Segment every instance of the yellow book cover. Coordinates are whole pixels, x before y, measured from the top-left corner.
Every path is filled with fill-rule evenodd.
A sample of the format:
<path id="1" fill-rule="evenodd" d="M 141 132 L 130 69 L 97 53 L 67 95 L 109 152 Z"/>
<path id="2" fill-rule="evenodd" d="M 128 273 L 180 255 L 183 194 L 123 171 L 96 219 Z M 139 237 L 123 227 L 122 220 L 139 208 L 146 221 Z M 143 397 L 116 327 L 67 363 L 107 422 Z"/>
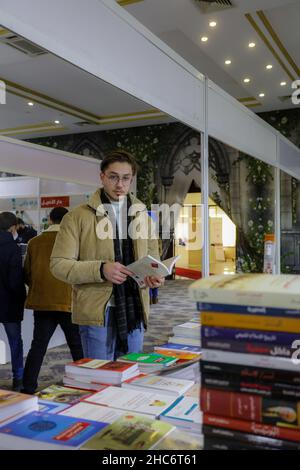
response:
<path id="1" fill-rule="evenodd" d="M 202 311 L 202 324 L 206 326 L 252 329 L 271 331 L 278 331 L 294 333 L 300 333 L 300 319 L 277 317 L 258 315 L 237 314 L 227 313 L 210 312 Z"/>
<path id="2" fill-rule="evenodd" d="M 150 449 L 175 428 L 167 423 L 139 415 L 129 414 L 127 413 L 102 430 L 86 443 L 84 445 L 81 449 L 84 450 L 146 450 Z"/>
<path id="3" fill-rule="evenodd" d="M 247 273 L 245 274 L 223 275 L 212 276 L 197 281 L 192 284 L 189 289 L 190 296 L 195 300 L 201 302 L 207 302 L 224 304 L 245 305 L 259 306 L 290 309 L 300 309 L 300 275 L 275 275 L 265 274 Z"/>

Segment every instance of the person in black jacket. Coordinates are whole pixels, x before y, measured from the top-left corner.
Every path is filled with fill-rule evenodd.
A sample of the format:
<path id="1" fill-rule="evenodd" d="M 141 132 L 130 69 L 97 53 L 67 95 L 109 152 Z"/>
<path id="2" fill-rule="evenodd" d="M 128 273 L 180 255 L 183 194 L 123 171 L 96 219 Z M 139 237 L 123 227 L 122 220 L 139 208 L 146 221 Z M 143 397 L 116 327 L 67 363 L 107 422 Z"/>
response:
<path id="1" fill-rule="evenodd" d="M 17 239 L 17 243 L 21 243 L 28 244 L 28 243 L 33 237 L 37 236 L 37 232 L 33 227 L 29 225 L 25 225 L 24 221 L 20 218 L 17 218 L 17 231 L 18 235 Z"/>
<path id="2" fill-rule="evenodd" d="M 17 237 L 17 229 L 16 231 L 17 219 L 13 213 L 3 211 L 0 215 L 0 321 L 4 327 L 10 344 L 13 379 L 12 389 L 18 392 L 22 387 L 23 365 L 23 345 L 21 333 L 21 323 L 23 319 L 24 305 L 26 293 L 23 277 L 22 260 L 21 253 L 19 248 L 15 241 Z"/>

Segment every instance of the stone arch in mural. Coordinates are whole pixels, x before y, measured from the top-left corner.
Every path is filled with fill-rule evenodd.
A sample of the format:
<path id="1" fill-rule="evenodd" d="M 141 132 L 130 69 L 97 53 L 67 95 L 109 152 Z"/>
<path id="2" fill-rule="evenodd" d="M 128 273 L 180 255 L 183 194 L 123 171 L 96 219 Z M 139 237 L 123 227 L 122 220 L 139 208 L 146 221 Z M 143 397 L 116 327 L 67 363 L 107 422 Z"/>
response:
<path id="1" fill-rule="evenodd" d="M 170 204 L 177 203 L 182 204 L 186 196 L 193 181 L 201 188 L 201 166 L 200 162 L 201 148 L 200 134 L 193 130 L 187 128 L 177 140 L 173 148 L 164 162 L 161 173 L 161 183 L 164 188 L 163 202 Z M 224 210 L 228 209 L 229 200 L 226 196 L 226 189 L 229 185 L 230 165 L 229 157 L 223 144 L 211 138 L 209 142 L 210 168 L 210 179 L 209 183 L 210 189 L 210 194 L 218 193 L 222 203 Z"/>
<path id="2" fill-rule="evenodd" d="M 74 147 L 70 151 L 87 157 L 98 158 L 96 159 L 102 160 L 104 153 L 99 145 L 94 141 L 93 140 L 86 137 L 84 137 L 78 141 Z"/>

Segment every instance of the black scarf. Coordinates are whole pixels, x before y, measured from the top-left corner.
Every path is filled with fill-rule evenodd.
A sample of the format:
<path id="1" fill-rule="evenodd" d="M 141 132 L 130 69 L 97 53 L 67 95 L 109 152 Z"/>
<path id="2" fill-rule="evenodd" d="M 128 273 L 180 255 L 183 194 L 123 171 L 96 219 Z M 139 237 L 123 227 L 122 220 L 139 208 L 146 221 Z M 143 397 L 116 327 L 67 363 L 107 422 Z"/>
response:
<path id="1" fill-rule="evenodd" d="M 138 328 L 140 328 L 143 321 L 143 312 L 137 283 L 129 276 L 123 284 L 113 284 L 113 293 L 115 301 L 115 308 L 112 309 L 115 315 L 115 323 L 117 327 L 117 345 L 116 349 L 125 354 L 128 352 L 128 343 L 127 338 L 129 333 Z M 118 262 L 126 266 L 135 261 L 133 245 L 132 239 L 129 236 L 129 232 L 128 228 L 132 218 L 128 216 L 131 203 L 129 196 L 127 196 L 127 222 L 126 226 L 127 230 L 126 237 L 121 240 L 119 238 L 118 226 L 115 222 L 115 215 L 109 199 L 103 189 L 101 191 L 101 202 L 105 204 L 106 212 L 113 224 L 114 230 L 114 246 L 115 262 Z"/>

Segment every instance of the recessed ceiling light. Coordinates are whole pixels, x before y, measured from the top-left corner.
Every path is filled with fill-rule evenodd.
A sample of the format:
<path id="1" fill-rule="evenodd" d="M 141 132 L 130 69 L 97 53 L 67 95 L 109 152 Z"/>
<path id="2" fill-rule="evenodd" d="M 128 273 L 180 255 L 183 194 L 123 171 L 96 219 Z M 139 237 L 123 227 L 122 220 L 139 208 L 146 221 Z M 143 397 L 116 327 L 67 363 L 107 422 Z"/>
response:
<path id="1" fill-rule="evenodd" d="M 55 120 L 54 123 L 56 124 L 60 124 L 60 121 L 59 120 Z"/>
<path id="2" fill-rule="evenodd" d="M 249 83 L 251 81 L 250 78 L 246 78 L 242 81 L 244 81 L 244 83 Z"/>
<path id="3" fill-rule="evenodd" d="M 230 65 L 232 63 L 230 59 L 226 60 L 225 59 L 225 64 L 228 65 Z"/>
<path id="4" fill-rule="evenodd" d="M 249 48 L 253 48 L 257 45 L 253 42 L 250 42 L 248 45 Z"/>
<path id="5" fill-rule="evenodd" d="M 286 86 L 287 84 L 288 83 L 284 81 L 279 84 L 282 86 Z"/>
<path id="6" fill-rule="evenodd" d="M 266 70 L 267 69 L 269 70 L 273 68 L 273 65 L 269 64 L 266 66 Z"/>
<path id="7" fill-rule="evenodd" d="M 262 98 L 265 97 L 265 93 L 260 93 L 259 96 L 260 97 Z"/>
<path id="8" fill-rule="evenodd" d="M 211 21 L 209 24 L 209 26 L 213 28 L 216 27 L 217 24 L 216 21 Z"/>
<path id="9" fill-rule="evenodd" d="M 207 42 L 208 41 L 208 37 L 204 36 L 202 37 L 201 38 L 202 43 L 203 42 Z"/>
<path id="10" fill-rule="evenodd" d="M 34 104 L 35 103 L 31 102 L 26 103 L 29 105 L 27 106 L 34 106 Z"/>

